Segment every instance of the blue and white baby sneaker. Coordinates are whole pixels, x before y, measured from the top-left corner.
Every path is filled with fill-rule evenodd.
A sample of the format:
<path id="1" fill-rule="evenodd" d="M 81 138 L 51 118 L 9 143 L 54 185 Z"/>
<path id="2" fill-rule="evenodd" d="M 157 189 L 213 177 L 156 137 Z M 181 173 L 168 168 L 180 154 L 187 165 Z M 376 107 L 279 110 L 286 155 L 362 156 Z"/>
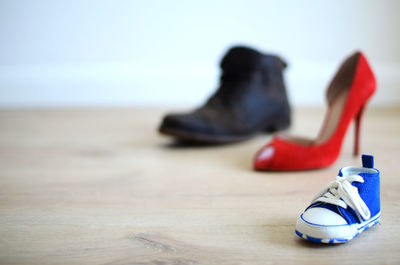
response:
<path id="1" fill-rule="evenodd" d="M 345 167 L 340 170 L 338 176 L 314 198 L 310 206 L 301 215 L 296 224 L 295 231 L 297 235 L 307 240 L 320 243 L 343 243 L 352 239 L 365 230 L 379 222 L 381 217 L 380 200 L 380 172 L 374 168 L 374 163 L 373 156 L 367 155 L 362 155 L 362 159 L 363 167 Z"/>

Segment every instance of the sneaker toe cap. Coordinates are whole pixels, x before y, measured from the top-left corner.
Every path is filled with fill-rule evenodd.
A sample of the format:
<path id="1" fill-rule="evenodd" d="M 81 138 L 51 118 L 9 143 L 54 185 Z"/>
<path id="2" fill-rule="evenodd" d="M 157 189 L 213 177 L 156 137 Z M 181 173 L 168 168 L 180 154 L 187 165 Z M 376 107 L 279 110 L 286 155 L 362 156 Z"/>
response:
<path id="1" fill-rule="evenodd" d="M 325 208 L 319 207 L 313 207 L 315 208 L 310 208 L 303 213 L 302 215 L 302 219 L 307 222 L 316 225 L 326 226 L 331 225 L 346 225 L 347 221 L 340 215 L 333 211 Z"/>

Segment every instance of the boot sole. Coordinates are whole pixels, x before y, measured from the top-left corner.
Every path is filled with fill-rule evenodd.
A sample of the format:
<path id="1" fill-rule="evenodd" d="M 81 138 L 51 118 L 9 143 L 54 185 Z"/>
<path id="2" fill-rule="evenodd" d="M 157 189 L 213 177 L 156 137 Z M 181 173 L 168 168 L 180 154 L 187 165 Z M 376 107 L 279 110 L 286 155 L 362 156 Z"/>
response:
<path id="1" fill-rule="evenodd" d="M 209 135 L 190 132 L 179 130 L 162 127 L 159 130 L 159 132 L 165 135 L 176 137 L 180 140 L 187 142 L 199 143 L 208 144 L 224 144 L 243 141 L 249 139 L 262 132 L 266 133 L 270 133 L 286 129 L 290 126 L 290 117 L 284 117 L 286 118 L 274 119 L 268 119 L 268 126 L 263 126 L 262 129 L 257 130 L 252 134 L 241 136 L 213 136 Z M 273 122 L 274 120 L 278 120 L 278 122 Z"/>

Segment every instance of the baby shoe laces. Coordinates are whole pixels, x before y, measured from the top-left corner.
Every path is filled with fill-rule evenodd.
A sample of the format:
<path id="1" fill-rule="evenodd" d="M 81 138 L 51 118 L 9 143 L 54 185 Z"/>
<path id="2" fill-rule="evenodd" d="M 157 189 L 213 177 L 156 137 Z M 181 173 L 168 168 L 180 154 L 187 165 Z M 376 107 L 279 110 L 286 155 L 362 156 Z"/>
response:
<path id="1" fill-rule="evenodd" d="M 371 214 L 369 209 L 365 203 L 359 195 L 357 187 L 350 184 L 353 182 L 359 182 L 363 183 L 364 179 L 358 175 L 352 175 L 343 177 L 337 176 L 335 180 L 331 182 L 314 198 L 312 202 L 321 202 L 336 205 L 346 209 L 348 205 L 351 208 L 355 211 L 360 221 L 366 220 L 370 218 Z"/>

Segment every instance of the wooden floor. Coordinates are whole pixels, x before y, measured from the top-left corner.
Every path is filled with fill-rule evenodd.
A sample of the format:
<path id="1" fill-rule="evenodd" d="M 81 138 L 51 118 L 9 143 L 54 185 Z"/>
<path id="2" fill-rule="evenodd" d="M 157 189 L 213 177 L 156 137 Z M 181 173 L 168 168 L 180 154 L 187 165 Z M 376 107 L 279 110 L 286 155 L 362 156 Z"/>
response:
<path id="1" fill-rule="evenodd" d="M 207 264 L 400 264 L 400 176 L 398 167 L 400 147 L 400 108 L 394 109 L 368 109 L 363 121 L 362 134 L 363 152 L 375 155 L 377 168 L 381 170 L 382 216 L 381 224 L 370 229 L 347 244 L 335 246 L 325 246 L 305 242 L 294 234 L 294 226 L 298 216 L 317 192 L 336 175 L 339 168 L 348 165 L 360 165 L 360 159 L 351 157 L 353 128 L 349 129 L 339 161 L 328 169 L 291 173 L 271 173 L 253 172 L 250 162 L 256 150 L 271 139 L 271 135 L 263 135 L 244 143 L 217 147 L 190 147 L 180 146 L 157 134 L 156 129 L 165 109 L 0 110 L 0 264 Z M 291 133 L 312 136 L 316 135 L 324 114 L 321 109 L 297 109 L 295 113 Z"/>

